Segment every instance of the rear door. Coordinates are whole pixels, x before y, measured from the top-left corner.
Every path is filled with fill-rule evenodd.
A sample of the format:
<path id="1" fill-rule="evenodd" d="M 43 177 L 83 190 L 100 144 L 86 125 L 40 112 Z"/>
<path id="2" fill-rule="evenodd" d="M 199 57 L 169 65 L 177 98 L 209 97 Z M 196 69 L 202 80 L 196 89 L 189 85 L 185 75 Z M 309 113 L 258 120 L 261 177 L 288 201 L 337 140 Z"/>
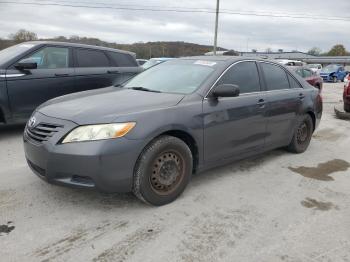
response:
<path id="1" fill-rule="evenodd" d="M 220 79 L 216 85 L 225 84 L 234 84 L 239 86 L 241 94 L 237 97 L 232 97 L 213 99 L 208 98 L 203 100 L 204 126 L 204 161 L 209 162 L 236 156 L 237 157 L 243 154 L 249 154 L 249 152 L 259 151 L 263 148 L 266 134 L 266 125 L 267 121 L 265 115 L 266 110 L 265 101 L 265 93 L 261 91 L 261 86 L 256 62 L 252 61 L 244 61 L 233 65 Z"/>
<path id="2" fill-rule="evenodd" d="M 85 48 L 74 48 L 75 66 L 76 81 L 76 85 L 77 91 L 81 91 L 101 88 L 113 85 L 115 75 L 118 76 L 117 69 L 113 68 L 112 62 L 108 56 L 105 51 Z"/>
<path id="3" fill-rule="evenodd" d="M 301 111 L 302 105 L 302 100 L 304 99 L 305 95 L 301 86 L 286 70 L 277 64 L 265 62 L 259 62 L 261 70 L 263 74 L 267 97 L 266 96 L 267 108 L 267 129 L 266 148 L 272 148 L 287 145 L 290 141 L 292 136 L 297 118 Z"/>
<path id="4" fill-rule="evenodd" d="M 17 70 L 12 64 L 6 71 L 6 77 L 9 100 L 13 118 L 28 118 L 37 106 L 46 101 L 52 98 L 73 92 L 74 92 L 74 70 L 72 66 L 72 52 L 69 47 L 55 46 L 45 46 L 22 59 L 29 59 L 37 63 L 37 69 L 25 70 Z"/>

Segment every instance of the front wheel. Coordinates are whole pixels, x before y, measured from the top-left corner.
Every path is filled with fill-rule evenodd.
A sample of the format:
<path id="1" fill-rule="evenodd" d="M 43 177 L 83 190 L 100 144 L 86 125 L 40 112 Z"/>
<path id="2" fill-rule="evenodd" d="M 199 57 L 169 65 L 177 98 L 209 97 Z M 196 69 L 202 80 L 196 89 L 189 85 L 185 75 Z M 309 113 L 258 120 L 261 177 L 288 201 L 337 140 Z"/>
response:
<path id="1" fill-rule="evenodd" d="M 161 136 L 148 144 L 141 154 L 135 166 L 134 174 L 133 193 L 141 200 L 152 205 L 159 206 L 167 204 L 173 201 L 183 192 L 191 178 L 193 163 L 191 151 L 185 142 L 175 137 L 169 136 Z"/>
<path id="2" fill-rule="evenodd" d="M 301 153 L 305 152 L 308 147 L 310 143 L 313 131 L 313 122 L 311 116 L 307 114 L 300 118 L 297 122 L 297 123 L 292 140 L 288 146 L 288 148 L 287 146 L 288 151 L 295 153 Z"/>
<path id="3" fill-rule="evenodd" d="M 338 80 L 336 76 L 335 75 L 332 79 L 333 83 L 337 83 L 338 81 Z"/>

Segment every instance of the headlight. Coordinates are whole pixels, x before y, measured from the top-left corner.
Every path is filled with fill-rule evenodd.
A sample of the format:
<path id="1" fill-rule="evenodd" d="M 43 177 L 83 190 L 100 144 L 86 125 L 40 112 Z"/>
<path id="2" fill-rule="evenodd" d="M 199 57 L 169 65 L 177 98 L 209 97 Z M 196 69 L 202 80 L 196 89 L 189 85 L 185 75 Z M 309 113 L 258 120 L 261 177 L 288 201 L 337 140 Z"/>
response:
<path id="1" fill-rule="evenodd" d="M 126 123 L 117 123 L 109 124 L 93 125 L 81 126 L 76 128 L 69 133 L 65 138 L 62 143 L 67 143 L 87 141 L 92 141 L 117 138 L 125 136 L 136 124 L 135 122 L 130 122 Z"/>

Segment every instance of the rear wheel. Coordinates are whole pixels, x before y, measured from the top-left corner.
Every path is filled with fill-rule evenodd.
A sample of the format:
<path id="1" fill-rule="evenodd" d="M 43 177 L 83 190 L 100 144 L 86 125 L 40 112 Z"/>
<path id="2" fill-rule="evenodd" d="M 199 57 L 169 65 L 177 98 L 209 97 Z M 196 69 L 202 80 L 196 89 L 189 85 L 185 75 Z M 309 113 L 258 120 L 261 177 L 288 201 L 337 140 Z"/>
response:
<path id="1" fill-rule="evenodd" d="M 311 116 L 307 114 L 300 118 L 297 123 L 291 143 L 287 146 L 288 151 L 295 153 L 301 153 L 305 152 L 308 147 L 310 143 L 313 131 L 313 122 Z"/>
<path id="2" fill-rule="evenodd" d="M 181 140 L 175 137 L 169 136 L 161 136 L 149 144 L 142 152 L 135 166 L 133 192 L 139 199 L 149 204 L 157 206 L 168 204 L 176 199 L 184 190 L 190 180 L 193 165 L 192 154 L 188 146 Z"/>

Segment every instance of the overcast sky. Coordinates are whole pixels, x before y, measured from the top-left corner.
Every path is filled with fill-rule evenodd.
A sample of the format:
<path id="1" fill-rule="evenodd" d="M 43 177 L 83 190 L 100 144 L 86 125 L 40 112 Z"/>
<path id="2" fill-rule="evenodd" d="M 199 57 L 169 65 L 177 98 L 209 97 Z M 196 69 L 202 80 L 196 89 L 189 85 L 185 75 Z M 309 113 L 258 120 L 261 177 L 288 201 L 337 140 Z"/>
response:
<path id="1" fill-rule="evenodd" d="M 79 8 L 56 6 L 13 4 L 0 0 L 0 37 L 4 38 L 22 28 L 36 32 L 40 38 L 51 37 L 62 35 L 66 36 L 75 35 L 100 38 L 107 41 L 121 43 L 128 43 L 154 41 L 183 41 L 211 45 L 213 41 L 215 14 L 211 13 L 190 13 L 168 12 L 134 11 L 127 10 Z M 333 0 L 246 0 L 242 1 L 220 0 L 222 10 L 228 9 L 233 11 L 281 14 L 304 15 L 311 15 L 317 17 L 348 17 L 347 21 L 340 21 L 244 16 L 229 14 L 220 14 L 218 45 L 225 48 L 243 51 L 254 49 L 264 51 L 268 48 L 277 49 L 306 51 L 315 46 L 319 47 L 324 51 L 329 50 L 334 44 L 341 43 L 350 51 L 350 15 L 348 15 L 350 8 L 350 0 L 337 0 L 335 5 Z M 125 1 L 95 0 L 91 1 L 85 0 L 74 1 L 70 0 L 61 1 L 57 0 L 48 1 L 36 0 L 10 0 L 19 3 L 73 3 L 82 5 L 85 1 L 88 5 L 99 6 L 113 5 L 117 7 L 129 5 L 133 8 L 140 6 L 158 6 L 153 9 L 181 7 L 192 8 L 208 8 L 214 11 L 216 4 L 216 0 L 178 0 L 174 1 L 166 0 L 135 0 Z"/>

